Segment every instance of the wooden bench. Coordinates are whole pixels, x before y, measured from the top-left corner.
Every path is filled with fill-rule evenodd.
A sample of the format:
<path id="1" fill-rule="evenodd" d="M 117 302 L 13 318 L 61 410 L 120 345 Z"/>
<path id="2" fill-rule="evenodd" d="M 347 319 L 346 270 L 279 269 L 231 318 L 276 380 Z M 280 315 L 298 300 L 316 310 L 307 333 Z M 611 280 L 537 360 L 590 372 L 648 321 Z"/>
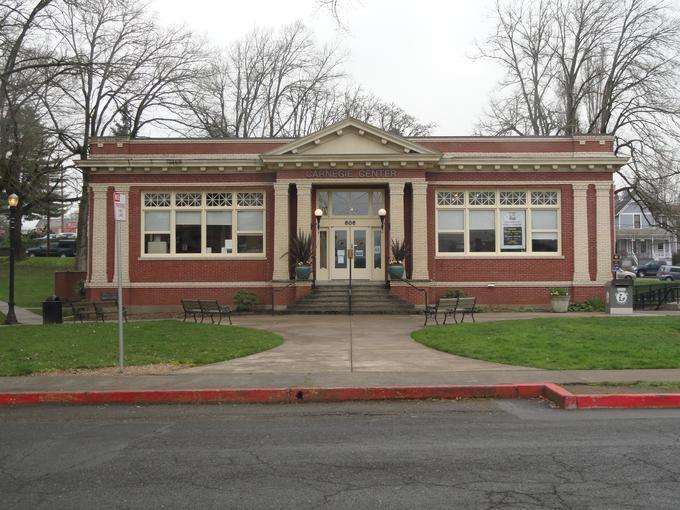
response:
<path id="1" fill-rule="evenodd" d="M 195 322 L 198 322 L 197 317 L 200 315 L 202 323 L 206 317 L 210 317 L 212 323 L 215 324 L 215 317 L 218 317 L 218 324 L 220 324 L 223 317 L 227 317 L 230 325 L 232 324 L 231 315 L 231 311 L 229 306 L 219 304 L 217 300 L 188 300 L 182 299 L 181 301 L 184 313 L 184 320 L 185 322 L 188 316 L 192 316 Z"/>
<path id="2" fill-rule="evenodd" d="M 449 315 L 452 315 L 455 323 L 458 323 L 457 318 L 457 314 L 461 314 L 461 323 L 463 322 L 466 314 L 470 315 L 475 323 L 474 313 L 476 302 L 476 297 L 458 297 L 454 298 L 440 298 L 436 305 L 427 305 L 425 312 L 425 321 L 424 325 L 427 325 L 428 317 L 433 317 L 438 326 L 438 313 L 443 310 L 444 316 L 443 324 L 446 324 L 446 320 Z"/>
<path id="3" fill-rule="evenodd" d="M 81 324 L 85 320 L 90 320 L 92 319 L 97 320 L 97 312 L 94 303 L 85 301 L 75 302 L 70 301 L 69 304 L 71 308 L 73 321 L 80 320 Z"/>
<path id="4" fill-rule="evenodd" d="M 96 313 L 96 320 L 100 320 L 104 323 L 106 316 L 112 316 L 117 319 L 118 313 L 118 306 L 117 301 L 104 301 L 102 302 L 95 302 L 94 306 Z M 127 324 L 127 311 L 124 305 L 122 308 L 122 314 L 125 321 Z"/>

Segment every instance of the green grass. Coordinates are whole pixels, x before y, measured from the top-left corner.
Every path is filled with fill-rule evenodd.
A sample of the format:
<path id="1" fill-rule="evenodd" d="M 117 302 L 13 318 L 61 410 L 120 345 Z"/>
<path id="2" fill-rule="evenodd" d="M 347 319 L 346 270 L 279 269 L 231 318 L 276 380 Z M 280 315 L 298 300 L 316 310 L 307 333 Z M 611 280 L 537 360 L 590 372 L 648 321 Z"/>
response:
<path id="1" fill-rule="evenodd" d="M 646 389 L 659 389 L 669 391 L 680 391 L 680 381 L 653 381 L 638 380 L 634 381 L 626 381 L 622 382 L 610 381 L 606 381 L 598 383 L 589 383 L 588 386 L 607 387 L 626 387 Z"/>
<path id="2" fill-rule="evenodd" d="M 680 317 L 621 318 L 595 317 L 590 318 L 540 319 L 490 322 L 429 327 L 412 332 L 412 336 L 416 341 L 435 349 L 465 357 L 507 364 L 549 369 L 621 369 L 644 368 L 680 368 Z"/>
<path id="3" fill-rule="evenodd" d="M 1 311 L 0 313 L 0 325 L 3 325 L 5 323 L 6 317 Z"/>
<path id="4" fill-rule="evenodd" d="M 245 356 L 273 348 L 281 344 L 283 340 L 279 335 L 266 331 L 233 326 L 221 326 L 165 320 L 132 322 L 125 326 L 126 365 L 141 365 L 162 363 L 198 365 L 222 361 Z M 112 367 L 118 364 L 117 324 L 113 323 L 98 324 L 88 323 L 41 326 L 14 326 L 0 328 L 0 376 L 12 376 L 66 369 Z"/>
<path id="5" fill-rule="evenodd" d="M 40 308 L 43 300 L 54 293 L 54 271 L 59 271 L 73 269 L 75 261 L 73 257 L 60 258 L 56 257 L 34 257 L 15 262 L 15 302 L 19 307 Z M 0 257 L 0 300 L 7 301 L 8 297 L 9 257 Z"/>

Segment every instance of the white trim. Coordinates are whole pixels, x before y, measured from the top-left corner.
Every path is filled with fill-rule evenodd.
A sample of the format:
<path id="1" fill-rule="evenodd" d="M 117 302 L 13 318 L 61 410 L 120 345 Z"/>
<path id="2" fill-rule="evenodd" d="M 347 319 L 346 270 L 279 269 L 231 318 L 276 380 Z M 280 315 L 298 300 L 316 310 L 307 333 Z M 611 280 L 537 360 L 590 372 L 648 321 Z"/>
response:
<path id="1" fill-rule="evenodd" d="M 131 282 L 123 285 L 124 288 L 171 288 L 175 289 L 190 288 L 231 288 L 252 287 L 265 288 L 272 287 L 271 281 L 247 282 L 241 282 L 235 281 L 233 282 Z M 86 285 L 89 288 L 113 288 L 117 287 L 117 283 L 103 283 L 91 282 Z"/>
<path id="2" fill-rule="evenodd" d="M 580 281 L 488 281 L 482 282 L 478 281 L 468 282 L 452 282 L 434 281 L 429 284 L 432 287 L 464 287 L 487 288 L 511 288 L 515 287 L 530 288 L 557 287 L 603 287 L 609 280 L 600 282 L 596 281 L 578 282 Z M 407 287 L 407 284 L 392 281 L 391 286 L 395 287 Z"/>

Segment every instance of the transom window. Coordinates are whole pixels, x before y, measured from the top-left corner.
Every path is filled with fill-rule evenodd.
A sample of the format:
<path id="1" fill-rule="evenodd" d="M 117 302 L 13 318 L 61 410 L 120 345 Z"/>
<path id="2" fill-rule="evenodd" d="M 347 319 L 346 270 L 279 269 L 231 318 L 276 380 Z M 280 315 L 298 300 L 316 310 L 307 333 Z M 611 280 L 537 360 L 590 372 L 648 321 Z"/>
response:
<path id="1" fill-rule="evenodd" d="M 229 192 L 177 191 L 179 192 L 151 192 L 143 194 L 143 253 L 149 255 L 168 255 L 232 256 L 242 254 L 264 254 L 264 193 L 260 191 L 239 192 L 235 193 Z"/>
<path id="2" fill-rule="evenodd" d="M 379 190 L 321 190 L 317 192 L 317 206 L 323 210 L 325 215 L 342 217 L 351 216 L 377 216 L 379 209 L 384 208 L 384 193 Z"/>
<path id="3" fill-rule="evenodd" d="M 450 190 L 442 190 L 436 192 L 437 254 L 478 253 L 499 254 L 512 253 L 560 253 L 559 205 L 559 192 L 550 190 L 540 191 L 512 190 L 472 190 L 468 191 Z"/>

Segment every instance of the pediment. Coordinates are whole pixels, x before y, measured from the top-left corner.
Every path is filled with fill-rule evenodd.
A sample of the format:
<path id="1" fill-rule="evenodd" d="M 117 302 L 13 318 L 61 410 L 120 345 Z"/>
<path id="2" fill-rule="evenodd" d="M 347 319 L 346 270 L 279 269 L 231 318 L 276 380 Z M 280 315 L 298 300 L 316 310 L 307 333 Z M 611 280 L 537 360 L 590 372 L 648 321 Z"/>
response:
<path id="1" fill-rule="evenodd" d="M 295 157 L 306 156 L 319 157 L 336 155 L 341 156 L 377 156 L 416 155 L 431 156 L 439 153 L 401 137 L 352 118 L 348 118 L 317 132 L 278 148 L 264 155 L 271 157 L 283 157 L 288 156 Z"/>

